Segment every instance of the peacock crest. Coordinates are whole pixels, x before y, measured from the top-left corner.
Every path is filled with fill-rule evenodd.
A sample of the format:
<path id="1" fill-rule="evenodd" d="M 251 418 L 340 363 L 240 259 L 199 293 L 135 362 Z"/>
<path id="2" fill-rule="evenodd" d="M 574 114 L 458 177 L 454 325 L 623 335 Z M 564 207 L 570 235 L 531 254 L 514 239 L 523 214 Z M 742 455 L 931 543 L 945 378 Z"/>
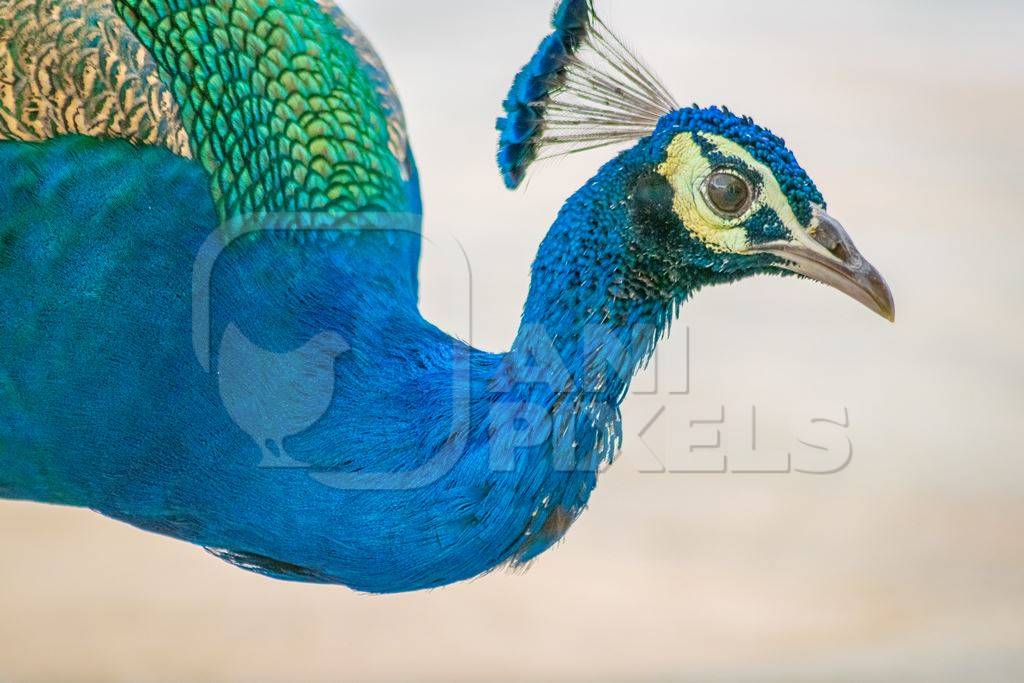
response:
<path id="1" fill-rule="evenodd" d="M 596 13 L 592 0 L 561 0 L 552 18 L 553 32 L 544 39 L 531 59 L 517 75 L 503 106 L 505 115 L 497 121 L 500 134 L 498 162 L 507 186 L 512 189 L 519 187 L 532 163 L 544 159 L 635 140 L 651 133 L 665 115 L 680 107 L 656 75 Z"/>

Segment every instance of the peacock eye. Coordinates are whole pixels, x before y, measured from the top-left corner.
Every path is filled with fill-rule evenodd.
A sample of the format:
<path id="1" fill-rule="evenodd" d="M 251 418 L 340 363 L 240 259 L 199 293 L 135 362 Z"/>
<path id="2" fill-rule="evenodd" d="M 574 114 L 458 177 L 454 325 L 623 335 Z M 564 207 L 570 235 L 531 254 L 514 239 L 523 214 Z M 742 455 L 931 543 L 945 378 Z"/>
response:
<path id="1" fill-rule="evenodd" d="M 732 171 L 719 170 L 712 173 L 706 182 L 706 194 L 713 207 L 727 217 L 736 217 L 744 213 L 749 207 L 752 200 L 753 194 L 749 181 Z"/>

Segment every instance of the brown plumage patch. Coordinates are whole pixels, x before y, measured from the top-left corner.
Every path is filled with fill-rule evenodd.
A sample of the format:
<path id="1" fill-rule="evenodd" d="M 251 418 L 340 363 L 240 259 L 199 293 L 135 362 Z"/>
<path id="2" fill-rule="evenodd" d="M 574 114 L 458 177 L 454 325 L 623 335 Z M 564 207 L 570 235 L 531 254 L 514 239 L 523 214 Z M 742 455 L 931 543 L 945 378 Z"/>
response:
<path id="1" fill-rule="evenodd" d="M 543 508 L 536 513 L 530 527 L 526 529 L 507 565 L 512 571 L 525 570 L 539 550 L 542 551 L 556 544 L 562 540 L 578 517 L 563 505 L 558 505 L 546 512 L 548 508 Z M 543 516 L 547 512 L 541 527 L 535 531 L 530 530 L 538 517 Z M 530 561 L 525 560 L 529 556 Z"/>
<path id="2" fill-rule="evenodd" d="M 115 12 L 110 0 L 5 0 L 0 3 L 0 140 L 40 141 L 68 134 L 121 138 L 139 144 L 164 146 L 182 157 L 192 158 L 190 143 L 173 96 L 160 79 L 155 62 Z"/>
<path id="3" fill-rule="evenodd" d="M 541 536 L 554 542 L 561 540 L 566 534 L 576 519 L 564 506 L 557 506 L 550 513 L 541 528 L 540 532 Z"/>

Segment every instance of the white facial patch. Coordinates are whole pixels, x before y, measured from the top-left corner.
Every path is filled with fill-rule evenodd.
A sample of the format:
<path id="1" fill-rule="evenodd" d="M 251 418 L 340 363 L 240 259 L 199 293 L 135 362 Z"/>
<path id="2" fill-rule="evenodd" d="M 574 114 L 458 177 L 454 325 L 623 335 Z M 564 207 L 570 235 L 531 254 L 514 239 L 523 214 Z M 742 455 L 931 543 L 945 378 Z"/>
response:
<path id="1" fill-rule="evenodd" d="M 720 253 L 747 253 L 750 249 L 750 239 L 742 223 L 762 208 L 769 207 L 774 211 L 787 229 L 798 240 L 805 231 L 793 211 L 772 171 L 738 144 L 724 137 L 705 133 L 687 133 L 677 135 L 668 148 L 666 160 L 656 170 L 668 180 L 674 192 L 673 209 L 688 230 L 710 249 Z M 725 157 L 736 159 L 759 175 L 762 180 L 761 188 L 746 212 L 734 218 L 724 217 L 710 206 L 704 190 L 709 176 L 719 168 L 705 157 L 700 143 L 694 139 L 695 134 L 706 147 L 711 147 Z"/>

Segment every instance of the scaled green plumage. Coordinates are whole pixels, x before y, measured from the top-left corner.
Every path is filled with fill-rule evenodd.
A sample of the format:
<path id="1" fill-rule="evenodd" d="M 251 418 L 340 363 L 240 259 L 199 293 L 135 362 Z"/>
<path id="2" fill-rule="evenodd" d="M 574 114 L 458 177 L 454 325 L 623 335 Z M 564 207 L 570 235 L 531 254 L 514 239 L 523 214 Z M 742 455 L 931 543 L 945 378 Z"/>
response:
<path id="1" fill-rule="evenodd" d="M 211 174 L 214 198 L 223 219 L 253 213 L 326 209 L 347 212 L 370 207 L 397 211 L 405 200 L 401 170 L 388 148 L 387 118 L 371 81 L 351 47 L 341 40 L 336 26 L 316 5 L 308 3 L 275 3 L 268 0 L 236 0 L 214 4 L 202 2 L 167 3 L 150 0 L 115 0 L 115 8 L 154 56 L 181 107 L 183 120 L 195 147 L 195 156 Z"/>

